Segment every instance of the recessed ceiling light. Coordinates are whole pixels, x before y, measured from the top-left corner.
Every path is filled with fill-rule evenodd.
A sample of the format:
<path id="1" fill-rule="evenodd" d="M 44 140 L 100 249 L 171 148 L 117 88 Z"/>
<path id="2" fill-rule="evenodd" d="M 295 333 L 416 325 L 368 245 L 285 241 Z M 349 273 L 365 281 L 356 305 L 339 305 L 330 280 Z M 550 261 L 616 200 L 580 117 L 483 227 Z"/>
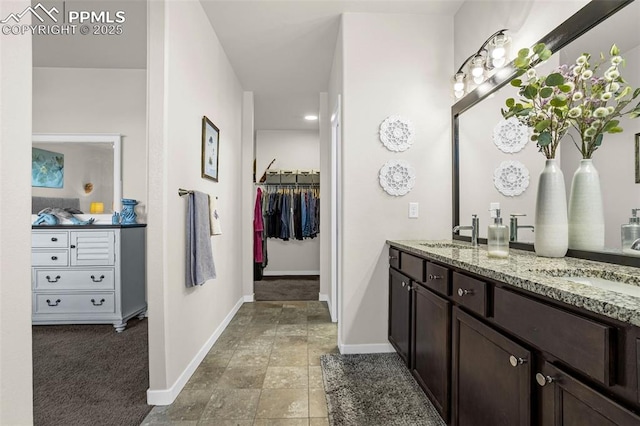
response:
<path id="1" fill-rule="evenodd" d="M 316 115 L 306 115 L 304 118 L 309 121 L 314 121 L 318 119 L 318 116 Z"/>

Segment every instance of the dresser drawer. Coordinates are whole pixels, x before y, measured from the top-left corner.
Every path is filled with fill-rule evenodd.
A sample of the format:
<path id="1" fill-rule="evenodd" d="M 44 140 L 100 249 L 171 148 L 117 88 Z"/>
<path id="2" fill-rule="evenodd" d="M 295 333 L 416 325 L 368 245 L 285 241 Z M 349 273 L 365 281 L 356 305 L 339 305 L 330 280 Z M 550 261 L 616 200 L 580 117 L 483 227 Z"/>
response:
<path id="1" fill-rule="evenodd" d="M 66 293 L 34 294 L 33 314 L 68 314 L 115 313 L 115 300 L 114 293 L 105 292 L 103 293 L 92 293 L 78 294 Z"/>
<path id="2" fill-rule="evenodd" d="M 453 287 L 453 297 L 456 302 L 461 305 L 483 316 L 487 316 L 487 284 L 484 282 L 456 272 L 453 272 L 453 277 L 452 281 Z"/>
<path id="3" fill-rule="evenodd" d="M 425 282 L 425 260 L 409 254 L 402 251 L 400 261 L 400 267 L 401 271 L 413 279 L 419 282 Z"/>
<path id="4" fill-rule="evenodd" d="M 390 266 L 395 268 L 399 268 L 399 261 L 400 253 L 397 249 L 393 248 L 389 248 L 389 264 Z"/>
<path id="5" fill-rule="evenodd" d="M 68 266 L 69 262 L 69 254 L 67 250 L 49 250 L 47 251 L 32 251 L 32 266 Z"/>
<path id="6" fill-rule="evenodd" d="M 34 272 L 34 290 L 114 290 L 115 286 L 114 273 L 114 269 L 109 269 L 71 270 L 62 270 L 36 269 Z"/>
<path id="7" fill-rule="evenodd" d="M 613 346 L 611 342 L 613 331 L 612 327 L 587 319 L 497 287 L 494 291 L 494 318 L 496 323 L 508 330 L 516 334 L 522 339 L 562 360 L 574 368 L 607 385 L 611 385 L 613 356 L 612 354 Z"/>
<path id="8" fill-rule="evenodd" d="M 448 268 L 434 264 L 431 262 L 426 262 L 426 280 L 425 285 L 428 287 L 441 294 L 448 296 L 451 294 L 450 287 L 450 276 L 451 272 Z"/>
<path id="9" fill-rule="evenodd" d="M 68 232 L 32 232 L 32 248 L 67 248 L 69 243 L 68 240 Z"/>

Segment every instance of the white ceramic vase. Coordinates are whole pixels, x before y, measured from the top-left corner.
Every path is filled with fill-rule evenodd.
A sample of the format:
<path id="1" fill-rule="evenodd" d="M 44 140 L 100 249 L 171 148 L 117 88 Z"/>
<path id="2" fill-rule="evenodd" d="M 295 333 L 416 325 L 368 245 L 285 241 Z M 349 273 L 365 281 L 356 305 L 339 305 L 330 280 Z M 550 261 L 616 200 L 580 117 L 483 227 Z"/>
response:
<path id="1" fill-rule="evenodd" d="M 591 159 L 582 159 L 573 177 L 568 209 L 569 229 L 569 248 L 577 250 L 599 251 L 604 249 L 605 228 L 603 206 L 599 175 Z"/>
<path id="2" fill-rule="evenodd" d="M 556 159 L 547 159 L 543 170 L 540 175 L 539 180 L 536 203 L 534 248 L 537 255 L 545 257 L 564 257 L 568 248 L 568 227 L 566 193 L 563 174 Z"/>

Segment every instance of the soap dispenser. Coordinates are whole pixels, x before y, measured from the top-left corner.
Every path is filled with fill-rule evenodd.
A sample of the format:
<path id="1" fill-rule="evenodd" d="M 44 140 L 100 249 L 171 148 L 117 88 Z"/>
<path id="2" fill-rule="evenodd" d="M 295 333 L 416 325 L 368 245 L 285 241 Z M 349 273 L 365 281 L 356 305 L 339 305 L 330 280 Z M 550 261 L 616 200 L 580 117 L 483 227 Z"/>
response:
<path id="1" fill-rule="evenodd" d="M 494 223 L 488 226 L 488 256 L 496 258 L 504 258 L 508 257 L 509 251 L 509 227 L 503 224 L 500 214 L 500 203 L 490 203 L 490 209 L 491 217 Z"/>
<path id="2" fill-rule="evenodd" d="M 635 208 L 631 210 L 632 212 L 632 217 L 630 217 L 628 224 L 624 224 L 621 226 L 622 248 L 623 253 L 638 255 L 640 255 L 640 251 L 631 248 L 633 243 L 640 238 L 640 217 L 637 217 L 637 213 L 640 209 Z"/>

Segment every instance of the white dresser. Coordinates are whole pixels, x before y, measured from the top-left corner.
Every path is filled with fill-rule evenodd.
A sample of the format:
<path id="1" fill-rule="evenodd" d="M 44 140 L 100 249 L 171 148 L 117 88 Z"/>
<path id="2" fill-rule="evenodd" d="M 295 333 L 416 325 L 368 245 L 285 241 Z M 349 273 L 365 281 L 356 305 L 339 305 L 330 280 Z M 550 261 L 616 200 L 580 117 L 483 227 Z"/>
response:
<path id="1" fill-rule="evenodd" d="M 125 329 L 127 320 L 137 315 L 141 317 L 146 313 L 145 237 L 146 225 L 122 226 L 118 225 L 90 226 L 34 226 L 32 230 L 32 321 L 34 325 L 55 324 L 88 324 L 111 323 L 119 333 Z"/>

